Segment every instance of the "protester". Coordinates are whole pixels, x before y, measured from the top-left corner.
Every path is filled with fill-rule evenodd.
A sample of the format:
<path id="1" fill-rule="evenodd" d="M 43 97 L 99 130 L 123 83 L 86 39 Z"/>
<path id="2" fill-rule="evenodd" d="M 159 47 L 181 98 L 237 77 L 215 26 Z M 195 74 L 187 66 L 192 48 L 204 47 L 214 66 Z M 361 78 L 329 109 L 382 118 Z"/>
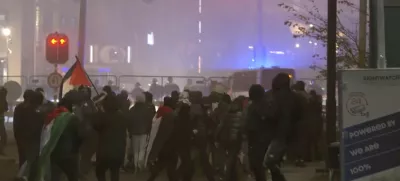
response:
<path id="1" fill-rule="evenodd" d="M 1 87 L 0 90 L 0 155 L 5 155 L 5 154 L 4 150 L 7 144 L 7 138 L 8 140 L 7 133 L 5 127 L 5 119 L 4 115 L 8 110 L 8 103 L 6 98 L 7 96 L 7 90 L 3 87 Z"/>
<path id="2" fill-rule="evenodd" d="M 167 95 L 172 95 L 172 92 L 177 91 L 175 92 L 179 92 L 180 91 L 179 87 L 175 82 L 174 84 L 173 79 L 170 75 L 170 77 L 168 77 L 168 82 L 164 87 L 164 94 Z"/>
<path id="3" fill-rule="evenodd" d="M 311 90 L 310 93 L 310 97 L 311 95 L 309 106 L 310 104 L 310 121 L 311 129 L 308 135 L 308 137 L 310 145 L 310 150 L 312 161 L 314 161 L 322 159 L 322 152 L 320 148 L 320 144 L 323 128 L 323 121 L 322 108 L 323 110 L 322 101 L 322 97 L 315 92 L 317 91 Z"/>
<path id="4" fill-rule="evenodd" d="M 13 123 L 13 127 L 14 137 L 17 145 L 19 162 L 20 167 L 28 160 L 32 161 L 39 155 L 40 147 L 40 140 L 43 122 L 41 118 L 39 113 L 37 112 L 37 108 L 40 104 L 37 93 L 32 90 L 28 89 L 23 94 L 24 101 L 18 105 L 16 107 L 14 111 Z"/>
<path id="5" fill-rule="evenodd" d="M 154 115 L 152 111 L 146 103 L 146 101 L 144 93 L 137 95 L 135 99 L 136 101 L 133 107 L 129 110 L 128 115 L 129 128 L 130 132 L 132 154 L 133 160 L 132 166 L 136 169 L 140 170 L 144 169 L 145 153 L 146 151 L 147 139 L 149 132 L 149 127 L 151 127 L 151 123 Z"/>
<path id="6" fill-rule="evenodd" d="M 134 89 L 131 91 L 131 96 L 133 99 L 137 97 L 135 96 L 137 96 L 144 93 L 145 92 L 141 87 L 141 85 L 138 81 L 135 85 Z"/>
<path id="7" fill-rule="evenodd" d="M 98 136 L 94 129 L 93 130 L 92 122 L 97 111 L 97 109 L 94 103 L 91 99 L 91 89 L 88 87 L 82 86 L 78 88 L 79 98 L 78 103 L 73 107 L 73 111 L 78 117 L 80 121 L 80 125 L 82 130 L 82 138 L 83 136 L 82 145 L 80 148 L 80 179 L 85 180 L 90 171 L 92 167 L 92 158 L 96 151 L 98 142 Z"/>
<path id="8" fill-rule="evenodd" d="M 197 149 L 200 161 L 200 165 L 208 181 L 214 181 L 214 171 L 209 161 L 208 146 L 210 142 L 210 135 L 212 135 L 212 131 L 214 130 L 215 126 L 210 118 L 208 117 L 206 108 L 203 106 L 202 97 L 202 93 L 199 91 L 191 92 L 190 120 L 193 125 L 194 141 L 194 145 Z"/>
<path id="9" fill-rule="evenodd" d="M 94 129 L 98 132 L 99 138 L 99 143 L 98 148 L 96 152 L 96 176 L 98 181 L 106 181 L 106 172 L 110 170 L 111 177 L 111 181 L 119 181 L 119 171 L 124 161 L 125 156 L 126 136 L 128 128 L 126 119 L 125 118 L 118 108 L 118 102 L 117 98 L 113 95 L 108 95 L 103 102 L 104 112 L 99 112 L 93 122 Z"/>
<path id="10" fill-rule="evenodd" d="M 164 105 L 159 108 L 153 122 L 152 130 L 150 135 L 149 144 L 147 151 L 148 154 L 146 159 L 146 163 L 150 166 L 151 174 L 148 181 L 154 181 L 160 172 L 166 167 L 169 181 L 175 181 L 179 180 L 177 174 L 176 166 L 177 166 L 178 157 L 176 151 L 176 144 L 178 143 L 173 136 L 176 116 L 172 108 L 172 102 L 170 97 L 164 97 Z"/>
<path id="11" fill-rule="evenodd" d="M 158 85 L 158 81 L 155 77 L 152 81 L 151 85 L 150 86 L 149 91 L 154 97 L 154 99 L 158 101 L 162 99 L 163 95 L 163 91 L 164 87 L 159 84 Z"/>
<path id="12" fill-rule="evenodd" d="M 305 90 L 305 83 L 302 81 L 297 81 L 295 85 L 294 86 L 294 90 L 295 92 L 298 96 L 302 105 L 301 112 L 302 112 L 301 117 L 296 124 L 296 129 L 294 130 L 296 135 L 296 140 L 294 146 L 293 144 L 294 150 L 293 148 L 295 159 L 295 165 L 299 167 L 306 167 L 305 160 L 309 161 L 310 159 L 309 153 L 310 147 L 309 141 L 307 136 L 311 130 L 310 129 L 313 125 L 311 124 L 310 115 L 310 96 Z"/>
<path id="13" fill-rule="evenodd" d="M 128 92 L 126 90 L 122 90 L 117 96 L 118 104 L 120 110 L 125 114 L 128 112 L 131 105 L 131 102 L 128 97 L 129 97 Z"/>
<path id="14" fill-rule="evenodd" d="M 226 167 L 226 171 L 225 176 L 223 180 L 226 181 L 236 181 L 239 179 L 237 173 L 236 174 L 237 169 L 236 164 L 237 166 L 237 160 L 241 148 L 243 129 L 243 105 L 244 97 L 237 97 L 230 105 L 228 111 L 218 127 L 216 133 L 216 139 L 219 144 L 223 150 L 227 153 Z"/>
<path id="15" fill-rule="evenodd" d="M 79 181 L 79 148 L 82 140 L 80 126 L 78 117 L 72 114 L 73 105 L 77 103 L 76 99 L 77 95 L 77 91 L 70 91 L 62 98 L 57 107 L 52 112 L 48 114 L 44 120 L 43 130 L 41 134 L 41 148 L 40 155 L 35 163 L 35 166 L 30 165 L 31 170 L 30 174 L 31 180 L 38 181 L 43 180 L 47 175 L 51 175 L 51 180 L 60 180 L 61 172 L 64 173 L 69 181 Z M 50 168 L 50 174 L 46 171 Z"/>

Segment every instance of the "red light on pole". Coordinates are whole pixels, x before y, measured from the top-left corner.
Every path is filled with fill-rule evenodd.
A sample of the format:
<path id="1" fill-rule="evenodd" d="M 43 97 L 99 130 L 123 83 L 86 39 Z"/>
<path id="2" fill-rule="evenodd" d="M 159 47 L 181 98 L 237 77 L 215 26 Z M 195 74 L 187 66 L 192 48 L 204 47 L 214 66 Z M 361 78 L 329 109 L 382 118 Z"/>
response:
<path id="1" fill-rule="evenodd" d="M 60 39 L 60 44 L 65 44 L 66 42 L 66 40 L 64 39 Z"/>
<path id="2" fill-rule="evenodd" d="M 55 45 L 55 43 L 56 45 L 58 41 L 54 38 L 52 39 L 51 40 L 51 44 Z"/>

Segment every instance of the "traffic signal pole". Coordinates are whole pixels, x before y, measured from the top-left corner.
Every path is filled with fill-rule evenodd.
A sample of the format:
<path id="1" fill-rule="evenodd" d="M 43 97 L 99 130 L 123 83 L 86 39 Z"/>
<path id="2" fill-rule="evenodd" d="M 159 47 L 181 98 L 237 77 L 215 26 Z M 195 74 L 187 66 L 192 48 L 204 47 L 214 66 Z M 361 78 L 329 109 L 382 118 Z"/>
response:
<path id="1" fill-rule="evenodd" d="M 78 48 L 78 57 L 83 65 L 84 65 L 85 46 L 86 40 L 86 24 L 87 6 L 87 0 L 81 0 L 80 2 L 80 6 L 79 23 Z"/>
<path id="2" fill-rule="evenodd" d="M 326 113 L 326 136 L 327 146 L 336 141 L 336 82 L 336 46 L 337 38 L 336 34 L 337 28 L 337 0 L 328 0 L 328 16 L 327 39 L 327 90 Z M 326 166 L 330 165 L 329 161 L 332 160 L 327 159 Z M 329 155 L 329 151 L 333 150 L 327 150 Z"/>

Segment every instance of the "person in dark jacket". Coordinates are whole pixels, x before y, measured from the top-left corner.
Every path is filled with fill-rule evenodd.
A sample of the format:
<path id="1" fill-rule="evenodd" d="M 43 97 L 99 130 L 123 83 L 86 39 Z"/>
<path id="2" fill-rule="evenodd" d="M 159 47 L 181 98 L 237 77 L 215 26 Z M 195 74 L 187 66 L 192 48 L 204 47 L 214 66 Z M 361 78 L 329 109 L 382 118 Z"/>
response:
<path id="1" fill-rule="evenodd" d="M 131 96 L 132 98 L 136 98 L 136 96 L 137 96 L 144 93 L 145 91 L 141 88 L 141 84 L 138 82 L 137 82 L 131 92 Z"/>
<path id="2" fill-rule="evenodd" d="M 8 137 L 7 138 L 7 133 L 5 127 L 5 120 L 4 115 L 8 110 L 8 103 L 6 98 L 7 96 L 7 90 L 3 87 L 1 87 L 0 90 L 0 155 L 5 155 L 4 150 L 6 146 Z"/>
<path id="3" fill-rule="evenodd" d="M 280 163 L 286 151 L 289 139 L 293 134 L 293 127 L 298 120 L 298 110 L 301 106 L 301 105 L 298 99 L 298 95 L 290 89 L 290 78 L 288 74 L 284 73 L 280 73 L 272 80 L 272 90 L 268 91 L 265 96 L 266 105 L 263 107 L 265 108 L 264 113 L 265 121 L 269 124 L 270 130 L 270 137 L 268 149 L 265 154 L 264 163 L 271 173 L 272 181 L 286 181 L 285 177 L 280 170 Z"/>
<path id="4" fill-rule="evenodd" d="M 20 168 L 28 159 L 32 161 L 35 157 L 39 155 L 40 147 L 40 137 L 42 129 L 43 121 L 39 114 L 36 110 L 40 103 L 38 97 L 39 95 L 32 90 L 28 89 L 23 94 L 24 101 L 15 107 L 13 121 L 13 127 L 14 135 L 17 145 L 19 161 Z"/>
<path id="5" fill-rule="evenodd" d="M 302 105 L 301 116 L 297 122 L 296 121 L 295 137 L 296 140 L 293 140 L 294 144 L 294 149 L 291 151 L 294 151 L 295 159 L 295 165 L 299 167 L 304 167 L 306 166 L 305 161 L 309 161 L 310 160 L 309 156 L 310 152 L 310 145 L 308 137 L 307 134 L 313 130 L 309 130 L 312 126 L 310 116 L 311 116 L 310 103 L 310 95 L 306 92 L 305 87 L 305 82 L 301 81 L 297 81 L 295 85 L 294 86 L 294 91 L 299 99 Z"/>
<path id="6" fill-rule="evenodd" d="M 149 132 L 149 127 L 151 127 L 152 121 L 154 115 L 152 111 L 148 106 L 145 101 L 145 96 L 143 93 L 136 96 L 135 101 L 136 99 L 135 105 L 130 109 L 128 113 L 129 129 L 130 134 L 133 160 L 133 165 L 135 169 L 144 169 L 145 154 L 146 150 L 147 139 Z"/>
<path id="7" fill-rule="evenodd" d="M 209 159 L 208 148 L 210 142 L 211 144 L 210 138 L 215 126 L 210 118 L 207 113 L 207 109 L 203 106 L 202 94 L 199 90 L 191 92 L 191 96 L 190 117 L 191 115 L 190 121 L 193 126 L 194 141 L 194 145 L 198 152 L 200 161 L 200 165 L 208 181 L 214 181 L 214 171 L 210 163 Z"/>
<path id="8" fill-rule="evenodd" d="M 127 121 L 123 115 L 118 108 L 118 101 L 116 97 L 112 95 L 108 95 L 103 102 L 104 112 L 99 112 L 97 116 L 93 123 L 95 129 L 98 133 L 99 137 L 99 142 L 98 147 L 96 153 L 96 176 L 98 181 L 106 181 L 106 172 L 110 170 L 111 177 L 111 181 L 119 181 L 119 173 L 120 169 L 123 164 L 125 156 L 126 136 L 128 129 Z"/>
<path id="9" fill-rule="evenodd" d="M 313 161 L 321 159 L 322 155 L 320 147 L 320 143 L 323 129 L 323 115 L 322 110 L 323 112 L 322 98 L 315 90 L 311 90 L 310 93 L 311 98 L 309 103 L 310 107 L 310 122 L 311 130 L 308 135 L 308 137 L 310 145 L 311 151 L 310 149 L 312 159 Z"/>
<path id="10" fill-rule="evenodd" d="M 145 98 L 145 102 L 150 110 L 152 111 L 153 115 L 156 113 L 155 105 L 153 103 L 153 97 L 152 93 L 151 93 L 147 91 L 145 93 L 144 91 Z M 149 130 L 150 132 L 151 126 L 150 124 Z"/>
<path id="11" fill-rule="evenodd" d="M 128 97 L 129 96 L 127 91 L 126 90 L 122 90 L 117 96 L 118 102 L 120 109 L 124 114 L 128 112 L 131 105 L 131 102 Z"/>
<path id="12" fill-rule="evenodd" d="M 177 91 L 172 91 L 171 96 L 171 97 L 173 104 L 173 109 L 176 109 L 179 99 L 180 93 Z"/>
<path id="13" fill-rule="evenodd" d="M 272 129 L 267 123 L 264 117 L 263 108 L 265 104 L 263 99 L 265 91 L 263 87 L 259 84 L 255 84 L 250 87 L 249 92 L 249 96 L 250 102 L 246 111 L 246 130 L 248 141 L 248 152 L 250 168 L 253 172 L 256 181 L 266 181 L 265 170 L 263 166 L 263 160 L 272 136 L 271 135 Z"/>
<path id="14" fill-rule="evenodd" d="M 223 180 L 228 181 L 234 181 L 238 180 L 236 172 L 236 166 L 237 160 L 241 147 L 243 127 L 243 99 L 239 97 L 234 100 L 230 105 L 227 113 L 225 117 L 221 122 L 217 130 L 216 135 L 216 139 L 219 144 L 223 150 L 227 153 L 226 166 L 226 171 L 225 176 Z"/>
<path id="15" fill-rule="evenodd" d="M 185 91 L 180 94 L 180 97 L 175 110 L 177 114 L 176 122 L 173 135 L 175 141 L 177 141 L 176 148 L 178 155 L 181 161 L 180 171 L 182 175 L 182 180 L 191 180 L 192 175 L 193 171 L 193 166 L 191 158 L 191 149 L 193 137 L 193 123 L 191 119 L 191 103 L 189 99 L 189 92 Z"/>
<path id="16" fill-rule="evenodd" d="M 92 167 L 92 158 L 96 151 L 98 142 L 98 136 L 93 127 L 92 122 L 97 111 L 97 109 L 94 103 L 91 98 L 91 94 L 92 92 L 90 87 L 81 86 L 78 90 L 79 95 L 78 102 L 73 108 L 75 115 L 77 115 L 80 121 L 81 131 L 82 129 L 83 138 L 82 145 L 80 149 L 80 176 L 83 181 L 90 171 Z"/>
<path id="17" fill-rule="evenodd" d="M 169 181 L 178 181 L 177 171 L 176 169 L 178 158 L 176 151 L 176 144 L 180 144 L 175 140 L 174 132 L 176 116 L 172 108 L 172 102 L 170 97 L 164 97 L 164 105 L 159 108 L 153 122 L 159 121 L 159 125 L 157 129 L 158 130 L 154 130 L 154 135 L 150 133 L 150 140 L 148 148 L 149 150 L 147 158 L 148 165 L 150 165 L 151 175 L 147 181 L 154 181 L 160 172 L 166 167 Z"/>

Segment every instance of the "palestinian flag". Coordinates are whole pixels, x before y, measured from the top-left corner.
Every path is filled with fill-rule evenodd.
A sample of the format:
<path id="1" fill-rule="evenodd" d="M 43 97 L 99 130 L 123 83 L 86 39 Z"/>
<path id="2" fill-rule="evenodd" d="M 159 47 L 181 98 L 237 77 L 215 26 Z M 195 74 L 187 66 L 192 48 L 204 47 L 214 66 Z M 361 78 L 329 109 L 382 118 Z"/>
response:
<path id="1" fill-rule="evenodd" d="M 79 86 L 91 86 L 93 85 L 88 75 L 84 69 L 78 57 L 76 57 L 76 61 L 66 73 L 64 76 L 60 87 L 59 98 L 61 98 L 69 91 Z"/>

